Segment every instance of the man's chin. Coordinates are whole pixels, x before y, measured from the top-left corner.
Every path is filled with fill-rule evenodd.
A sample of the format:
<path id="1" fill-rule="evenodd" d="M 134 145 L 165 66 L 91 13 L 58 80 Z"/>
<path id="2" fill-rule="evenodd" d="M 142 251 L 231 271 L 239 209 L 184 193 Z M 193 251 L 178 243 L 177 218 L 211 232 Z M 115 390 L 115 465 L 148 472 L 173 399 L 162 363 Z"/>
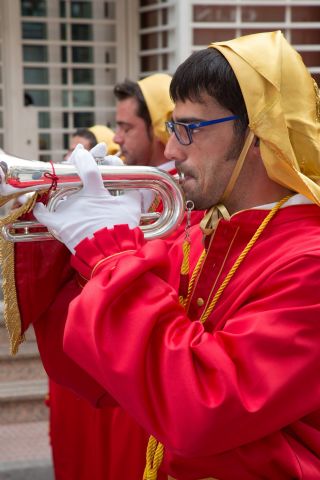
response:
<path id="1" fill-rule="evenodd" d="M 210 207 L 207 206 L 207 202 L 205 202 L 203 196 L 198 194 L 194 191 L 188 190 L 184 190 L 184 191 L 186 202 L 191 201 L 194 205 L 194 206 L 193 210 L 205 210 Z"/>
<path id="2" fill-rule="evenodd" d="M 136 165 L 136 164 L 133 159 L 127 156 L 124 156 L 125 160 L 125 164 L 129 166 L 133 166 Z"/>
<path id="3" fill-rule="evenodd" d="M 190 200 L 194 197 L 198 195 L 196 195 L 195 186 L 195 181 L 193 177 L 184 177 L 181 183 L 181 186 L 185 194 L 186 198 L 190 198 Z"/>

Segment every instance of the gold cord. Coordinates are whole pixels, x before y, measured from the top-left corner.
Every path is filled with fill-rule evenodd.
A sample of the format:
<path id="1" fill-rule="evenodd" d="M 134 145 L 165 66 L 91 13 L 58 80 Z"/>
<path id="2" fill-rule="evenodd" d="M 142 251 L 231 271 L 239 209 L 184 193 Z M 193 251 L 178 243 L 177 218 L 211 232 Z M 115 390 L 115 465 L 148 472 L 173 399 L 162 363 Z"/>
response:
<path id="1" fill-rule="evenodd" d="M 183 251 L 183 259 L 180 271 L 180 275 L 183 276 L 187 276 L 189 273 L 190 266 L 189 262 L 190 254 L 190 247 L 191 247 L 189 238 L 186 238 L 183 243 L 182 247 Z M 186 299 L 183 295 L 179 295 L 179 303 L 183 306 L 185 307 L 185 303 Z"/>
<path id="2" fill-rule="evenodd" d="M 147 449 L 146 458 L 146 466 L 144 471 L 143 480 L 157 480 L 157 472 L 159 468 L 162 461 L 164 452 L 164 448 L 163 444 L 157 441 L 155 437 L 151 435 L 149 438 Z"/>
<path id="3" fill-rule="evenodd" d="M 226 287 L 246 256 L 258 239 L 268 224 L 282 206 L 292 195 L 288 195 L 277 203 L 272 209 L 262 222 L 246 246 L 237 259 L 214 296 L 208 307 L 203 313 L 200 319 L 200 323 L 204 323 L 210 315 Z M 163 459 L 164 452 L 164 448 L 163 444 L 159 442 L 152 436 L 150 436 L 147 449 L 146 458 L 146 465 L 144 473 L 143 480 L 157 480 L 157 472 Z M 179 297 L 180 302 L 185 308 L 188 304 L 190 299 L 194 284 L 206 254 L 205 249 L 201 254 L 201 255 L 192 274 L 188 288 L 187 298 Z M 188 248 L 185 244 L 183 247 L 183 252 L 184 256 L 182 264 L 181 273 L 186 274 L 186 268 L 189 267 L 190 243 Z"/>
<path id="4" fill-rule="evenodd" d="M 201 254 L 193 271 L 188 287 L 187 297 L 184 301 L 184 302 L 183 306 L 187 307 L 188 305 L 189 299 L 190 299 L 194 284 L 205 258 L 206 254 L 206 250 L 204 249 Z"/>
<path id="5" fill-rule="evenodd" d="M 241 171 L 249 149 L 253 141 L 254 137 L 254 131 L 250 130 L 244 144 L 235 166 L 228 184 L 221 198 L 221 204 L 225 203 L 233 189 Z"/>
<path id="6" fill-rule="evenodd" d="M 3 283 L 2 283 L 4 302 L 4 322 L 9 334 L 11 355 L 13 355 L 17 353 L 19 346 L 24 340 L 24 335 L 21 334 L 21 321 L 15 282 L 14 249 L 14 245 L 12 242 L 6 241 L 1 236 L 0 241 L 0 260 L 2 269 Z M 15 209 L 11 210 L 7 216 L 0 219 L 0 228 L 8 224 L 15 222 L 22 215 L 32 210 L 38 194 L 36 194 L 29 198 L 26 203 Z"/>
<path id="7" fill-rule="evenodd" d="M 239 256 L 230 270 L 222 283 L 214 296 L 208 307 L 203 313 L 200 319 L 201 324 L 205 322 L 212 312 L 218 300 L 221 296 L 224 290 L 228 284 L 238 268 L 246 256 L 262 233 L 270 221 L 281 207 L 292 195 L 288 195 L 277 203 L 265 218 L 252 237 L 244 249 Z"/>

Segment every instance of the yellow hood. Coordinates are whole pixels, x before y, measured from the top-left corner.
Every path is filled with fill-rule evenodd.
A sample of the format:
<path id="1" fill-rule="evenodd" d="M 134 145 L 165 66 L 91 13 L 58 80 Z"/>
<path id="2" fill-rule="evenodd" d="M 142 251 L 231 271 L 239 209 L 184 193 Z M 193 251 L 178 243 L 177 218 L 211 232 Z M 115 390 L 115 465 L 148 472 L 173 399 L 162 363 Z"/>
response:
<path id="1" fill-rule="evenodd" d="M 154 135 L 162 141 L 162 143 L 166 144 L 169 137 L 165 127 L 165 122 L 171 118 L 172 113 L 174 106 L 169 94 L 169 89 L 171 81 L 171 76 L 164 74 L 153 74 L 137 82 L 142 92 L 150 114 Z"/>
<path id="2" fill-rule="evenodd" d="M 120 149 L 119 145 L 113 142 L 114 132 L 109 127 L 102 125 L 95 125 L 89 128 L 89 129 L 95 136 L 97 140 L 97 143 L 105 142 L 107 146 L 107 154 L 109 155 L 113 155 L 119 151 Z"/>
<path id="3" fill-rule="evenodd" d="M 209 47 L 219 50 L 230 64 L 237 78 L 245 100 L 249 118 L 249 127 L 260 140 L 261 155 L 269 177 L 280 184 L 304 195 L 314 202 L 320 204 L 320 109 L 319 90 L 299 55 L 286 40 L 280 31 L 249 35 L 225 42 L 212 43 Z"/>

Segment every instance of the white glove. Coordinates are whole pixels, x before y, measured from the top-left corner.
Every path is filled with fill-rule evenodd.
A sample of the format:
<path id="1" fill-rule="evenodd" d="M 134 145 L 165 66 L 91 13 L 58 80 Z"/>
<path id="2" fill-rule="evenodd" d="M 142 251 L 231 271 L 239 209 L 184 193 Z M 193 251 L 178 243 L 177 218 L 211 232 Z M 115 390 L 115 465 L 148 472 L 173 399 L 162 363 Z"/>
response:
<path id="1" fill-rule="evenodd" d="M 94 158 L 97 164 L 101 165 L 114 166 L 120 166 L 125 164 L 118 156 L 114 155 L 106 155 L 107 147 L 106 143 L 102 142 L 94 146 L 90 151 Z M 141 189 L 140 192 L 142 198 L 141 203 L 141 207 L 142 213 L 147 213 L 155 198 L 155 192 L 150 189 Z M 67 161 L 61 162 L 63 163 L 74 164 L 72 154 Z"/>
<path id="2" fill-rule="evenodd" d="M 103 165 L 108 165 L 115 166 L 124 165 L 124 162 L 118 156 L 114 155 L 106 155 L 107 145 L 103 142 L 98 144 L 89 151 L 93 156 L 98 164 Z M 142 198 L 141 205 L 142 212 L 144 213 L 148 212 L 149 209 L 155 198 L 155 192 L 150 189 L 141 189 L 140 192 Z"/>
<path id="3" fill-rule="evenodd" d="M 114 166 L 123 165 L 123 161 L 118 156 L 114 155 L 107 155 L 107 147 L 106 143 L 102 142 L 94 146 L 90 151 L 90 152 L 94 158 L 97 164 L 104 165 L 110 165 Z M 73 164 L 72 155 L 66 160 L 61 162 L 61 163 L 66 164 Z"/>
<path id="4" fill-rule="evenodd" d="M 103 165 L 108 165 L 115 166 L 122 165 L 124 164 L 122 160 L 118 156 L 114 155 L 107 155 L 107 147 L 106 143 L 102 142 L 94 146 L 90 151 L 90 152 L 93 156 L 98 164 Z"/>
<path id="5" fill-rule="evenodd" d="M 58 203 L 55 211 L 51 212 L 41 203 L 37 203 L 33 210 L 34 215 L 41 224 L 46 226 L 53 235 L 65 244 L 73 254 L 74 248 L 85 238 L 92 237 L 94 233 L 104 227 L 110 228 L 118 224 L 128 224 L 131 229 L 139 225 L 141 214 L 141 195 L 136 189 L 119 196 L 112 196 L 104 186 L 100 172 L 96 163 L 90 152 L 84 149 L 82 145 L 78 145 L 72 154 L 72 161 L 83 183 L 82 189 Z"/>

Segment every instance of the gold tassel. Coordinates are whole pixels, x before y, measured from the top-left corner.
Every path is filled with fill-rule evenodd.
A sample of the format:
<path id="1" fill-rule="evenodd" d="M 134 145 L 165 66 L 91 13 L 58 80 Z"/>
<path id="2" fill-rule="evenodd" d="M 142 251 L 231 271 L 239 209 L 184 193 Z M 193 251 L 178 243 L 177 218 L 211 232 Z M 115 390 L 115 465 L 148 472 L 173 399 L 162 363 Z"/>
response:
<path id="1" fill-rule="evenodd" d="M 8 331 L 10 343 L 10 350 L 12 355 L 16 354 L 20 344 L 24 341 L 25 337 L 21 332 L 21 321 L 16 289 L 15 282 L 14 248 L 14 243 L 6 241 L 0 236 L 0 260 L 2 268 L 4 305 L 4 319 L 5 325 Z M 0 228 L 15 221 L 24 214 L 32 210 L 38 194 L 36 194 L 27 200 L 27 202 L 16 209 L 11 210 L 9 214 L 6 217 L 0 218 Z"/>
<path id="2" fill-rule="evenodd" d="M 14 244 L 6 241 L 2 238 L 0 238 L 1 261 L 2 267 L 2 274 L 3 280 L 2 284 L 4 300 L 4 322 L 9 335 L 10 347 L 10 351 L 12 355 L 16 354 L 20 345 L 24 340 L 24 335 L 21 335 L 21 322 L 15 285 L 14 262 Z"/>
<path id="3" fill-rule="evenodd" d="M 163 459 L 164 447 L 161 443 L 157 441 L 155 437 L 151 435 L 149 438 L 147 449 L 146 458 L 146 466 L 144 471 L 143 480 L 157 480 L 157 473 L 160 465 Z"/>
<path id="4" fill-rule="evenodd" d="M 190 266 L 189 262 L 190 256 L 190 250 L 191 246 L 188 238 L 186 238 L 183 243 L 183 259 L 180 271 L 179 294 L 179 303 L 184 307 L 186 302 L 189 284 L 189 272 Z"/>

